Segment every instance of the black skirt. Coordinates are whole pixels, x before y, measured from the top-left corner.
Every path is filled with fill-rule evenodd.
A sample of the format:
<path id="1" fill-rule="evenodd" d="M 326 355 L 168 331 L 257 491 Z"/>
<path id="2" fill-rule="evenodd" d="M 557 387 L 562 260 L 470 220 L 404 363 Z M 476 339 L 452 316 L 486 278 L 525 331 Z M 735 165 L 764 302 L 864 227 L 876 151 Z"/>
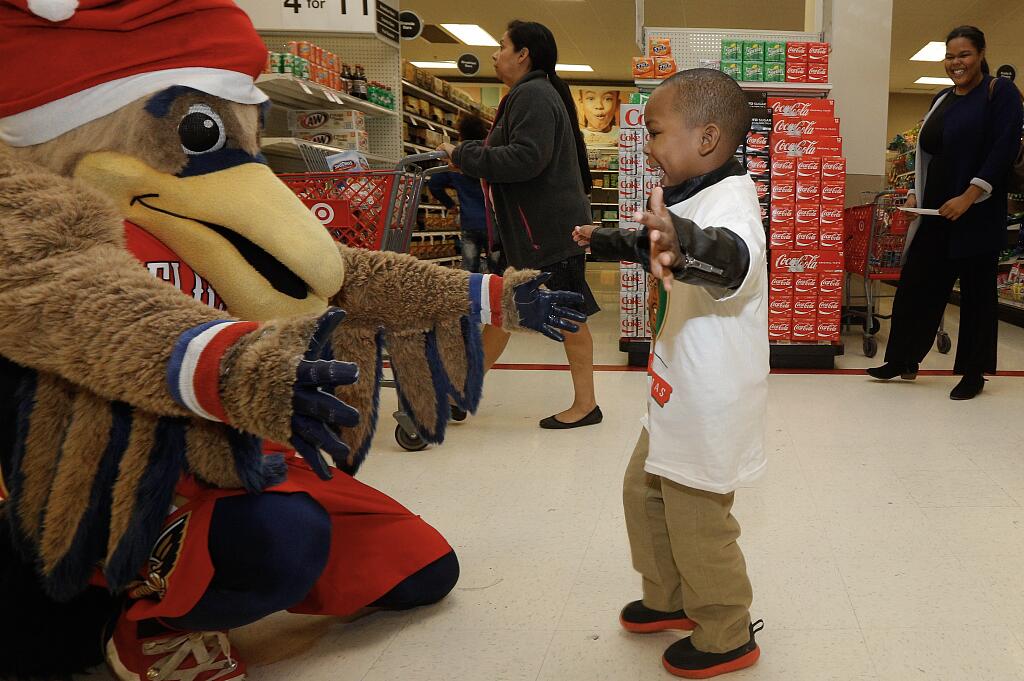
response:
<path id="1" fill-rule="evenodd" d="M 583 253 L 552 264 L 539 267 L 541 271 L 550 273 L 551 277 L 544 283 L 547 288 L 554 291 L 567 291 L 579 293 L 584 297 L 581 304 L 571 304 L 565 306 L 590 316 L 599 312 L 600 308 L 586 279 L 586 257 Z M 495 274 L 502 274 L 508 266 L 503 253 L 500 253 Z"/>

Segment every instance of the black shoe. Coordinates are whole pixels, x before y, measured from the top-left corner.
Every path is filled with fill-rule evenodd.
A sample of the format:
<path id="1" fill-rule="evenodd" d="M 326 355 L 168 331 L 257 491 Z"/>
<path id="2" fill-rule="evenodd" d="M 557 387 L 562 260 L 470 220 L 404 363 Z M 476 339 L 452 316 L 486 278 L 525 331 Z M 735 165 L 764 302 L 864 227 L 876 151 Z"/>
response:
<path id="1" fill-rule="evenodd" d="M 589 414 L 574 422 L 568 423 L 560 421 L 553 416 L 548 417 L 540 421 L 539 426 L 544 429 L 567 429 L 598 424 L 602 422 L 603 416 L 599 406 L 593 409 Z"/>
<path id="2" fill-rule="evenodd" d="M 950 399 L 959 401 L 972 399 L 982 392 L 986 379 L 980 374 L 965 374 L 957 385 L 950 393 Z"/>
<path id="3" fill-rule="evenodd" d="M 687 617 L 685 611 L 681 609 L 676 611 L 668 612 L 659 611 L 645 607 L 641 599 L 630 603 L 623 608 L 620 614 L 620 624 L 626 630 L 633 633 L 650 633 L 673 629 L 691 631 L 696 627 L 696 623 Z"/>
<path id="4" fill-rule="evenodd" d="M 899 364 L 890 362 L 878 367 L 866 369 L 866 374 L 878 380 L 889 380 L 899 375 L 903 380 L 912 380 L 916 379 L 919 367 L 918 363 Z"/>
<path id="5" fill-rule="evenodd" d="M 457 422 L 465 421 L 468 415 L 467 411 L 460 408 L 453 404 L 450 407 L 450 420 Z"/>
<path id="6" fill-rule="evenodd" d="M 668 647 L 663 655 L 663 664 L 667 671 L 678 677 L 704 679 L 752 666 L 759 659 L 760 651 L 755 641 L 755 634 L 763 629 L 763 620 L 758 620 L 750 625 L 750 639 L 746 644 L 726 653 L 710 653 L 697 650 L 692 643 L 690 638 L 684 638 Z"/>

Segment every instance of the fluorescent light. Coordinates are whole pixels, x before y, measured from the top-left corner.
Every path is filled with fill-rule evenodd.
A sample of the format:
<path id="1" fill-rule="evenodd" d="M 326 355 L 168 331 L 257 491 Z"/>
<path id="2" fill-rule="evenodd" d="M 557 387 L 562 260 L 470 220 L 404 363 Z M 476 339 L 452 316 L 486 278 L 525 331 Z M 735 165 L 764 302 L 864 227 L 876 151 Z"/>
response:
<path id="1" fill-rule="evenodd" d="M 579 72 L 593 72 L 593 68 L 591 66 L 584 64 L 556 64 L 556 71 Z"/>
<path id="2" fill-rule="evenodd" d="M 498 41 L 490 34 L 478 25 L 474 24 L 455 24 L 445 23 L 440 25 L 464 44 L 474 46 L 499 46 Z"/>
<path id="3" fill-rule="evenodd" d="M 946 53 L 946 47 L 945 43 L 933 41 L 928 43 L 909 59 L 912 61 L 923 61 L 936 62 L 943 61 Z"/>
<path id="4" fill-rule="evenodd" d="M 937 85 L 955 85 L 952 79 L 945 77 L 920 77 L 914 82 L 918 84 Z"/>
<path id="5" fill-rule="evenodd" d="M 457 65 L 455 61 L 415 61 L 410 63 L 418 68 L 429 69 L 457 69 Z"/>

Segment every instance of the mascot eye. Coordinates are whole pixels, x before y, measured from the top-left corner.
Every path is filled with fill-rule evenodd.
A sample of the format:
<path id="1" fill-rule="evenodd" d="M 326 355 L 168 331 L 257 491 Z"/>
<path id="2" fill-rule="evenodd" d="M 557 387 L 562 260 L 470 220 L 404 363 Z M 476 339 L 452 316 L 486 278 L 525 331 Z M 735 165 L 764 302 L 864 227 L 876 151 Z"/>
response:
<path id="1" fill-rule="evenodd" d="M 188 112 L 182 119 L 178 127 L 178 131 L 182 147 L 186 154 L 193 155 L 202 154 L 218 150 L 223 147 L 226 140 L 226 135 L 223 122 L 216 112 L 209 106 L 202 104 L 196 104 L 191 106 Z"/>

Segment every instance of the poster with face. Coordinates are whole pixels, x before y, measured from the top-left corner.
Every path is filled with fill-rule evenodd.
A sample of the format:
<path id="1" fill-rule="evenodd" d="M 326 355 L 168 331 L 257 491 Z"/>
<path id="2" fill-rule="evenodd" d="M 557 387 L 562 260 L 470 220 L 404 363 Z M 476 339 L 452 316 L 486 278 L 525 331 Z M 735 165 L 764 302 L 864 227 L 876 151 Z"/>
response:
<path id="1" fill-rule="evenodd" d="M 583 133 L 585 143 L 589 145 L 614 145 L 618 143 L 619 127 L 618 115 L 620 102 L 628 100 L 628 94 L 619 89 L 610 89 L 599 86 L 579 86 L 573 88 L 580 127 Z"/>

